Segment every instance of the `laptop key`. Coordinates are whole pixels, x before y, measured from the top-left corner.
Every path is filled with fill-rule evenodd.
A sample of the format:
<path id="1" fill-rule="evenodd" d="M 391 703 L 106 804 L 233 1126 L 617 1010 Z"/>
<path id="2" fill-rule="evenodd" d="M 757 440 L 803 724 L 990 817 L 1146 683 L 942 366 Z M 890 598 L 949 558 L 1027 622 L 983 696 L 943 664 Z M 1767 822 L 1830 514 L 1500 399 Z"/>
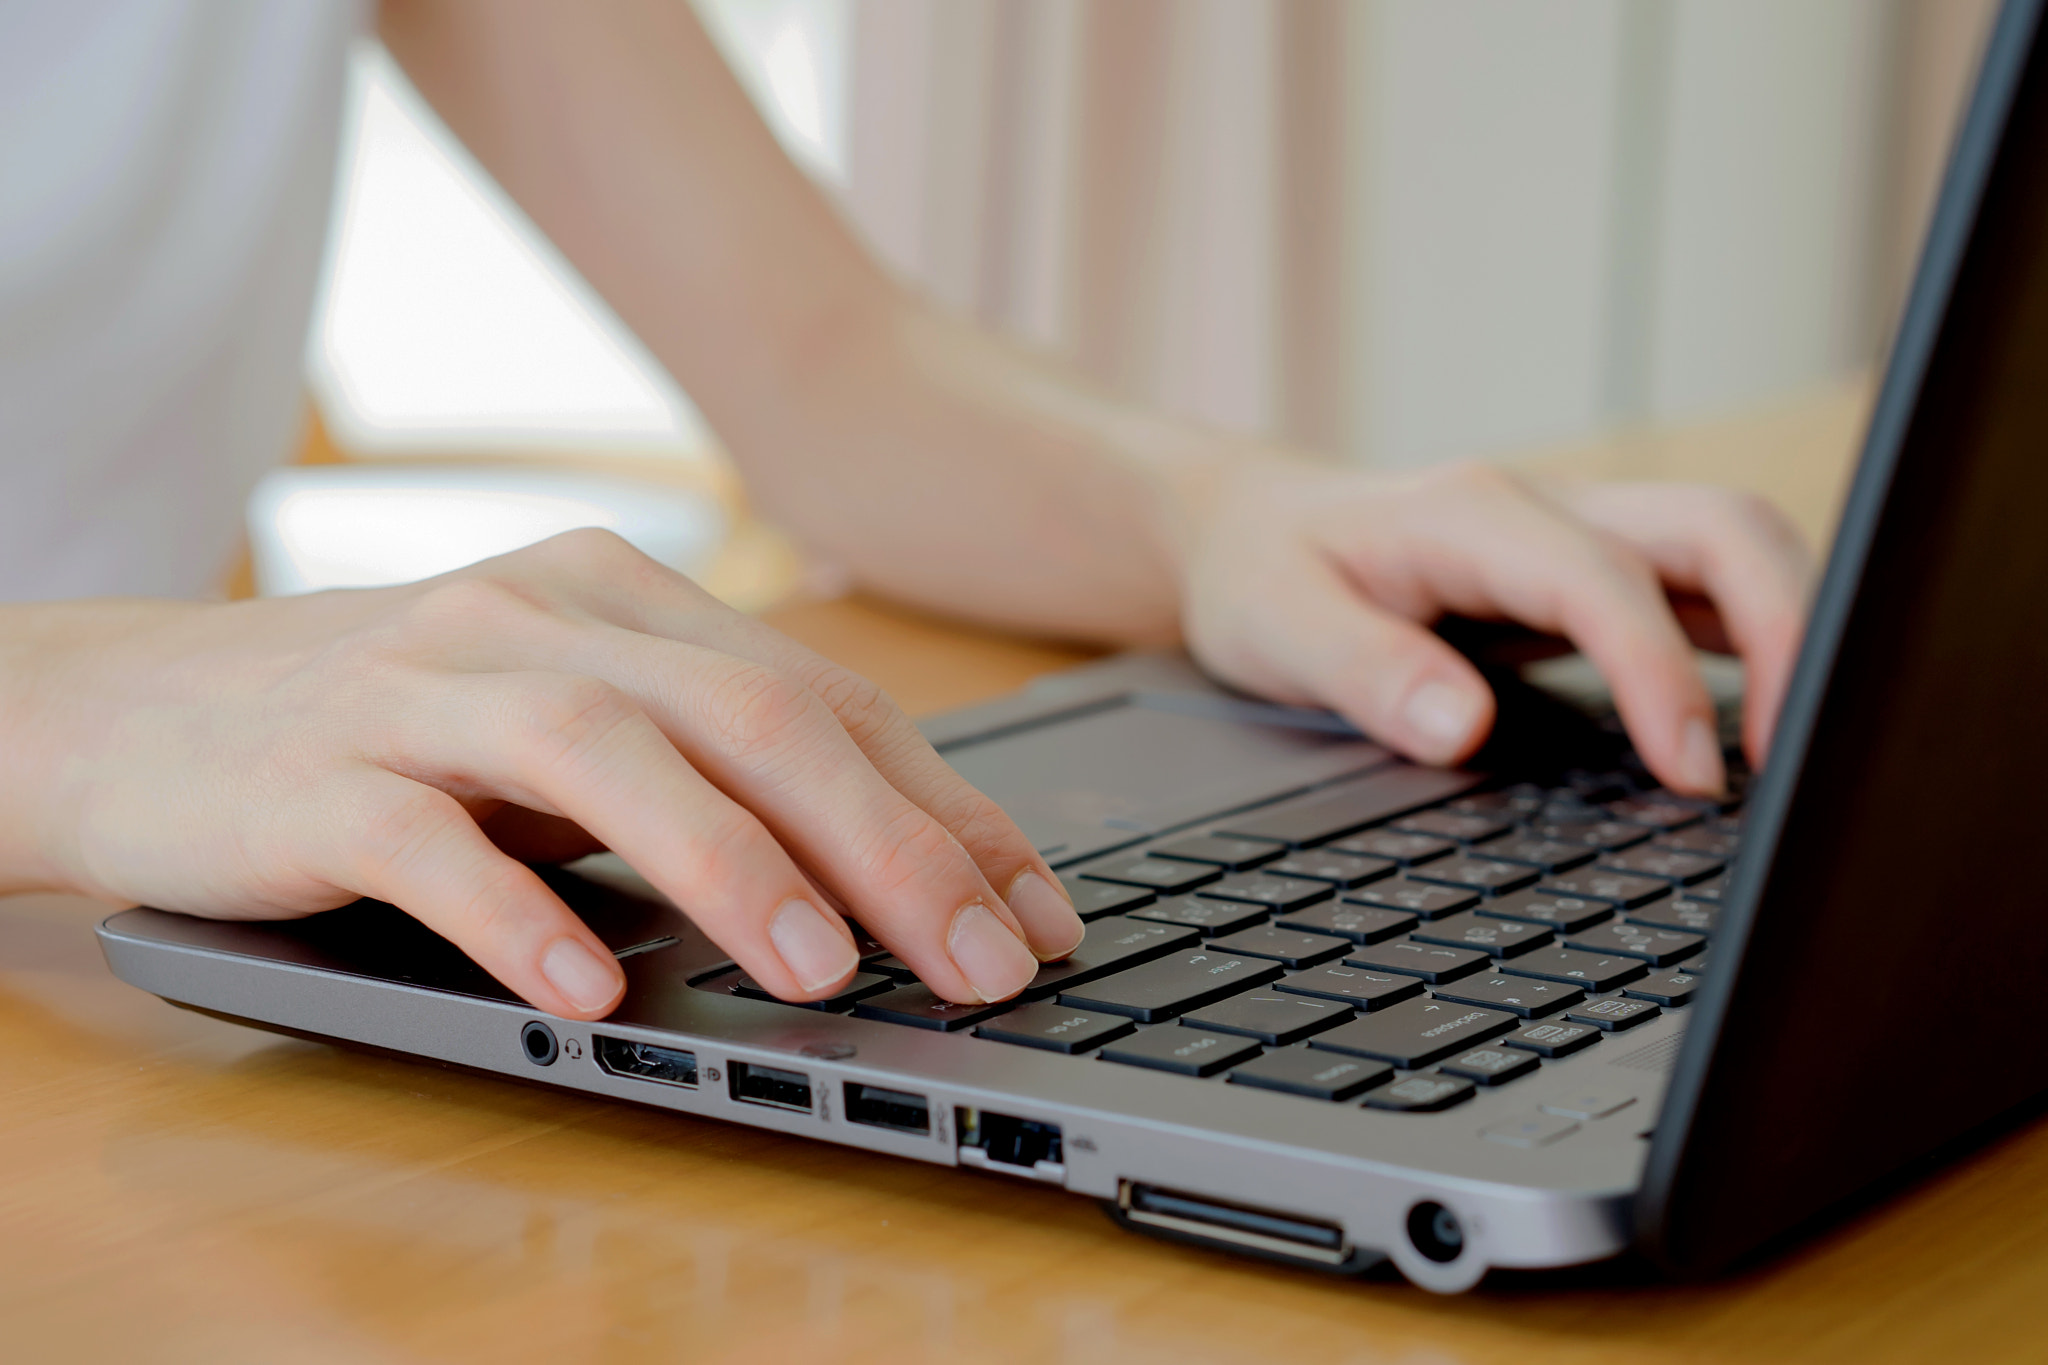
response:
<path id="1" fill-rule="evenodd" d="M 1342 903 L 1321 905 L 1275 917 L 1273 922 L 1281 927 L 1299 929 L 1307 932 L 1333 934 L 1361 944 L 1372 944 L 1396 937 L 1413 928 L 1419 921 L 1415 914 L 1378 907 Z"/>
<path id="2" fill-rule="evenodd" d="M 1537 1018 L 1581 1003 L 1587 998 L 1584 989 L 1574 985 L 1499 974 L 1478 974 L 1435 988 L 1431 992 L 1436 998 L 1504 1010 L 1524 1018 Z"/>
<path id="3" fill-rule="evenodd" d="M 1329 964 L 1281 978 L 1275 985 L 1278 990 L 1337 1000 L 1367 1011 L 1384 1008 L 1402 1000 L 1421 996 L 1425 984 L 1417 977 L 1339 964 Z"/>
<path id="4" fill-rule="evenodd" d="M 1145 852 L 1151 856 L 1215 865 L 1229 871 L 1242 871 L 1273 861 L 1284 853 L 1285 849 L 1267 841 L 1209 835 L 1191 837 L 1149 847 Z"/>
<path id="5" fill-rule="evenodd" d="M 1010 1009 L 1010 1002 L 961 1004 L 939 997 L 925 985 L 918 983 L 902 986 L 862 1000 L 855 1006 L 855 1016 L 947 1032 L 965 1029 Z"/>
<path id="6" fill-rule="evenodd" d="M 1108 1043 L 1098 1055 L 1106 1061 L 1204 1078 L 1260 1055 L 1260 1043 L 1250 1038 L 1164 1024 L 1140 1030 L 1128 1037 Z"/>
<path id="7" fill-rule="evenodd" d="M 1310 1038 L 1311 1048 L 1377 1058 L 1404 1069 L 1417 1069 L 1512 1030 L 1519 1022 L 1516 1017 L 1499 1011 L 1430 999 L 1408 1001 L 1354 1019 Z"/>
<path id="8" fill-rule="evenodd" d="M 1377 906 L 1415 914 L 1424 919 L 1437 919 L 1477 905 L 1481 898 L 1479 894 L 1464 889 L 1412 880 L 1405 878 L 1376 883 L 1345 894 L 1342 899 L 1346 902 Z"/>
<path id="9" fill-rule="evenodd" d="M 1722 870 L 1724 864 L 1721 859 L 1698 853 L 1658 847 L 1651 845 L 1602 856 L 1599 869 L 1655 878 L 1681 885 L 1704 880 Z"/>
<path id="10" fill-rule="evenodd" d="M 1267 926 L 1258 926 L 1212 940 L 1208 946 L 1216 951 L 1273 959 L 1292 969 L 1305 968 L 1334 960 L 1355 949 L 1356 945 L 1349 940 L 1333 936 Z"/>
<path id="11" fill-rule="evenodd" d="M 1191 1011 L 1181 1019 L 1181 1026 L 1251 1036 L 1272 1047 L 1295 1043 L 1355 1016 L 1348 1006 L 1329 1000 L 1263 990 L 1238 995 Z"/>
<path id="12" fill-rule="evenodd" d="M 1346 955 L 1345 964 L 1415 976 L 1434 984 L 1446 982 L 1491 968 L 1492 962 L 1488 952 L 1473 949 L 1399 940 L 1353 949 Z"/>
<path id="13" fill-rule="evenodd" d="M 1497 957 L 1512 957 L 1554 942 L 1554 937 L 1550 929 L 1525 921 L 1486 917 L 1468 911 L 1420 926 L 1411 934 L 1416 941 L 1478 949 Z"/>
<path id="14" fill-rule="evenodd" d="M 1390 827 L 1400 832 L 1428 835 L 1469 844 L 1483 842 L 1497 837 L 1514 828 L 1515 820 L 1497 815 L 1461 814 L 1440 809 L 1421 811 L 1392 822 Z"/>
<path id="15" fill-rule="evenodd" d="M 1411 871 L 1408 875 L 1415 880 L 1459 887 L 1482 892 L 1502 894 L 1533 885 L 1542 874 L 1535 868 L 1518 863 L 1499 861 L 1489 857 L 1468 855 L 1444 859 Z"/>
<path id="16" fill-rule="evenodd" d="M 1251 987 L 1268 984 L 1283 974 L 1284 968 L 1277 962 L 1204 950 L 1178 952 L 1060 994 L 1061 1003 L 1126 1015 L 1149 1023 L 1167 1019 Z"/>
<path id="17" fill-rule="evenodd" d="M 1503 1045 L 1527 1050 L 1544 1057 L 1557 1058 L 1575 1053 L 1593 1045 L 1605 1034 L 1591 1025 L 1560 1021 L 1531 1023 L 1502 1039 Z"/>
<path id="18" fill-rule="evenodd" d="M 1476 1091 L 1472 1082 L 1461 1077 L 1438 1075 L 1417 1075 L 1389 1083 L 1367 1093 L 1364 1100 L 1366 1107 L 1407 1112 L 1433 1112 L 1447 1108 L 1471 1097 Z"/>
<path id="19" fill-rule="evenodd" d="M 1142 887 L 1164 895 L 1181 894 L 1222 878 L 1221 870 L 1208 865 L 1141 856 L 1125 857 L 1086 867 L 1079 871 L 1079 876 L 1087 880 L 1109 882 Z"/>
<path id="20" fill-rule="evenodd" d="M 871 969 L 857 972 L 844 988 L 830 997 L 814 1001 L 796 1002 L 783 1000 L 774 995 L 749 975 L 740 975 L 731 985 L 731 993 L 738 996 L 824 1012 L 843 1012 L 860 999 L 893 989 L 899 983 L 891 976 Z"/>
<path id="21" fill-rule="evenodd" d="M 1138 908 L 1151 903 L 1158 894 L 1148 888 L 1088 880 L 1062 872 L 1060 877 L 1078 915 L 1085 921 Z"/>
<path id="22" fill-rule="evenodd" d="M 1494 1086 L 1504 1084 L 1537 1071 L 1541 1064 L 1538 1057 L 1528 1052 L 1484 1046 L 1447 1059 L 1437 1066 L 1440 1072 L 1470 1079 L 1482 1085 Z"/>
<path id="23" fill-rule="evenodd" d="M 1628 996 L 1649 1001 L 1668 1008 L 1685 1006 L 1690 1003 L 1702 979 L 1696 973 L 1680 970 L 1673 972 L 1655 975 L 1626 987 L 1624 993 Z"/>
<path id="24" fill-rule="evenodd" d="M 1382 1062 L 1296 1048 L 1273 1051 L 1232 1069 L 1227 1079 L 1230 1083 L 1254 1086 L 1329 1101 L 1345 1101 L 1392 1078 L 1393 1068 Z"/>
<path id="25" fill-rule="evenodd" d="M 1270 912 L 1266 908 L 1246 903 L 1207 900 L 1188 895 L 1164 900 L 1131 912 L 1129 918 L 1191 927 L 1206 935 L 1229 933 L 1265 922 Z"/>
<path id="26" fill-rule="evenodd" d="M 1578 844 L 1600 852 L 1615 851 L 1646 842 L 1655 834 L 1650 828 L 1625 822 L 1595 817 L 1579 819 L 1539 819 L 1530 823 L 1529 832 L 1538 838 L 1571 844 Z"/>
<path id="27" fill-rule="evenodd" d="M 1720 910 L 1718 905 L 1686 896 L 1653 902 L 1647 906 L 1628 912 L 1626 917 L 1630 922 L 1656 928 L 1674 929 L 1709 936 L 1717 929 Z"/>
<path id="28" fill-rule="evenodd" d="M 1670 883 L 1661 879 L 1604 870 L 1596 867 L 1582 869 L 1545 878 L 1537 889 L 1555 895 L 1602 902 L 1622 908 L 1633 908 L 1670 894 Z"/>
<path id="29" fill-rule="evenodd" d="M 1709 811 L 1701 806 L 1658 793 L 1650 793 L 1638 796 L 1627 797 L 1609 804 L 1606 808 L 1612 817 L 1663 831 L 1675 830 L 1700 822 Z"/>
<path id="30" fill-rule="evenodd" d="M 1484 849 L 1485 857 L 1526 864 L 1544 873 L 1565 871 L 1591 861 L 1596 855 L 1596 850 L 1579 843 L 1571 843 L 1527 835 L 1522 835 L 1493 841 Z"/>
<path id="31" fill-rule="evenodd" d="M 1242 873 L 1231 875 L 1202 889 L 1197 893 L 1201 898 L 1255 904 L 1281 911 L 1291 911 L 1328 899 L 1335 894 L 1335 888 L 1325 882 L 1271 875 L 1264 873 Z"/>
<path id="32" fill-rule="evenodd" d="M 1556 931 L 1570 933 L 1611 918 L 1615 913 L 1612 905 L 1576 897 L 1557 895 L 1543 890 L 1529 890 L 1486 901 L 1477 907 L 1476 913 L 1484 917 L 1519 920 L 1547 926 Z"/>
<path id="33" fill-rule="evenodd" d="M 1311 851 L 1294 853 L 1264 868 L 1269 874 L 1325 882 L 1342 889 L 1350 889 L 1391 876 L 1399 871 L 1400 865 L 1389 859 L 1316 849 Z"/>
<path id="34" fill-rule="evenodd" d="M 915 970 L 907 963 L 895 955 L 885 953 L 861 959 L 862 971 L 880 974 L 899 982 L 914 981 L 918 979 Z"/>
<path id="35" fill-rule="evenodd" d="M 1638 958 L 1656 967 L 1668 967 L 1702 951 L 1707 943 L 1703 937 L 1685 931 L 1650 927 L 1624 922 L 1609 922 L 1586 930 L 1567 939 L 1567 947 L 1585 951 Z"/>
<path id="36" fill-rule="evenodd" d="M 1018 1007 L 974 1029 L 975 1037 L 1073 1055 L 1084 1052 L 1133 1032 L 1137 1026 L 1125 1016 L 1084 1013 L 1049 1000 Z"/>
<path id="37" fill-rule="evenodd" d="M 1662 1012 L 1658 1004 L 1651 1001 L 1621 997 L 1612 997 L 1590 1002 L 1569 1012 L 1566 1017 L 1572 1022 L 1587 1023 L 1607 1031 L 1621 1031 L 1648 1021 Z"/>
<path id="38" fill-rule="evenodd" d="M 1021 993 L 1024 1000 L 1044 1000 L 1069 987 L 1125 969 L 1178 948 L 1191 949 L 1199 942 L 1200 931 L 1193 927 L 1121 917 L 1095 921 L 1087 927 L 1083 942 L 1067 959 L 1043 964 Z"/>
<path id="39" fill-rule="evenodd" d="M 1386 859 L 1404 866 L 1416 866 L 1453 853 L 1460 847 L 1455 841 L 1422 834 L 1403 833 L 1389 828 L 1370 831 L 1330 843 L 1321 850 Z"/>
<path id="40" fill-rule="evenodd" d="M 1594 994 L 1601 994 L 1643 977 L 1649 971 L 1641 960 L 1560 948 L 1541 949 L 1504 963 L 1501 968 L 1502 973 L 1575 984 Z"/>
<path id="41" fill-rule="evenodd" d="M 1296 847 L 1314 846 L 1468 791 L 1482 780 L 1471 774 L 1401 764 L 1392 765 L 1314 797 L 1284 807 L 1233 817 L 1215 832 L 1231 836 L 1265 839 Z"/>
<path id="42" fill-rule="evenodd" d="M 1687 897 L 1717 905 L 1720 903 L 1726 880 L 1726 872 L 1687 887 L 1684 893 Z"/>

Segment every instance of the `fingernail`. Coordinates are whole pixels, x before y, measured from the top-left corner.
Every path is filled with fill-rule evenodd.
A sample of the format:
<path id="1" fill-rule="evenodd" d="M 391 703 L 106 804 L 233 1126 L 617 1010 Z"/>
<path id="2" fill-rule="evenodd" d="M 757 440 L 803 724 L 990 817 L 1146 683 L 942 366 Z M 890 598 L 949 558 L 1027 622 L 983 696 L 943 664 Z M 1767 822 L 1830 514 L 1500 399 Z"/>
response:
<path id="1" fill-rule="evenodd" d="M 580 1011 L 596 1011 L 608 1005 L 618 993 L 623 978 L 615 960 L 601 959 L 579 940 L 568 938 L 556 939 L 545 952 L 540 964 L 542 974 L 559 993 Z"/>
<path id="2" fill-rule="evenodd" d="M 1725 791 L 1725 771 L 1721 750 L 1713 729 L 1704 719 L 1695 718 L 1685 723 L 1678 766 L 1683 780 L 1695 792 L 1718 795 Z"/>
<path id="3" fill-rule="evenodd" d="M 1443 682 L 1429 681 L 1416 688 L 1407 699 L 1404 715 L 1412 734 L 1420 741 L 1428 756 L 1448 760 L 1464 749 L 1478 720 L 1479 707 L 1466 692 Z"/>
<path id="4" fill-rule="evenodd" d="M 787 969 L 803 991 L 810 992 L 835 984 L 854 970 L 859 958 L 849 932 L 808 901 L 793 898 L 779 908 L 770 922 L 769 937 Z"/>
<path id="5" fill-rule="evenodd" d="M 1083 924 L 1064 892 L 1035 872 L 1026 871 L 1014 879 L 1005 897 L 1006 903 L 1021 923 L 1033 952 L 1044 961 L 1063 959 L 1080 944 L 1085 932 Z"/>
<path id="6" fill-rule="evenodd" d="M 984 904 L 976 900 L 955 913 L 948 935 L 947 948 L 954 963 L 983 1001 L 994 1002 L 1015 995 L 1036 973 L 1040 963 L 1022 941 Z"/>

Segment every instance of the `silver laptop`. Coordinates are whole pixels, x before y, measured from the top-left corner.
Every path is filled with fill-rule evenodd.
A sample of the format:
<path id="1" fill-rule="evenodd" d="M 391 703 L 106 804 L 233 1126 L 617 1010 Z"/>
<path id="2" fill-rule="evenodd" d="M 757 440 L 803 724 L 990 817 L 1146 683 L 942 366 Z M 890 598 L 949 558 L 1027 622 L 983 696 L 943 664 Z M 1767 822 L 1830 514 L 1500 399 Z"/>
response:
<path id="1" fill-rule="evenodd" d="M 1132 1230 L 1330 1272 L 1398 1274 L 1435 1291 L 1461 1291 L 1495 1268 L 1554 1269 L 1632 1254 L 1673 1275 L 1709 1274 L 1769 1251 L 2036 1112 L 2048 1084 L 2048 1051 L 2032 1045 L 2048 931 L 2033 859 L 2048 799 L 2048 73 L 2036 0 L 2012 0 L 1996 28 L 1894 353 L 1768 769 L 1718 805 L 1657 791 L 1615 727 L 1493 673 L 1504 697 L 1502 733 L 1468 772 L 1407 765 L 1325 714 L 1268 705 L 1220 690 L 1175 657 L 1124 658 L 1052 678 L 1017 696 L 927 723 L 927 734 L 966 777 L 1006 805 L 1060 871 L 1090 926 L 1082 948 L 1002 1006 L 940 1001 L 877 945 L 837 999 L 799 1007 L 765 997 L 671 904 L 610 856 L 546 874 L 623 962 L 630 988 L 617 1012 L 597 1024 L 543 1017 L 397 908 L 365 902 L 302 921 L 249 925 L 135 908 L 107 919 L 99 936 L 116 974 L 175 1003 L 251 1024 L 676 1111 L 677 1122 L 738 1122 L 1096 1199 Z"/>

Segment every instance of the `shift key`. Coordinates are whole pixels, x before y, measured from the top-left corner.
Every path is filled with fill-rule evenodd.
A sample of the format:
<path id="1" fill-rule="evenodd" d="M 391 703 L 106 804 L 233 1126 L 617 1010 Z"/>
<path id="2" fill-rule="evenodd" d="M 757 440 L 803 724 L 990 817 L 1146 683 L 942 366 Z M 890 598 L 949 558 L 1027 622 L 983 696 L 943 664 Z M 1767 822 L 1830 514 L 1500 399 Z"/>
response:
<path id="1" fill-rule="evenodd" d="M 1147 1023 L 1161 1021 L 1280 977 L 1287 969 L 1276 961 L 1206 950 L 1182 951 L 1059 994 L 1062 1004 L 1126 1015 Z"/>
<path id="2" fill-rule="evenodd" d="M 1432 999 L 1410 1000 L 1337 1026 L 1309 1039 L 1310 1047 L 1383 1060 L 1403 1069 L 1424 1067 L 1480 1042 L 1509 1031 L 1522 1022 L 1508 1013 Z"/>

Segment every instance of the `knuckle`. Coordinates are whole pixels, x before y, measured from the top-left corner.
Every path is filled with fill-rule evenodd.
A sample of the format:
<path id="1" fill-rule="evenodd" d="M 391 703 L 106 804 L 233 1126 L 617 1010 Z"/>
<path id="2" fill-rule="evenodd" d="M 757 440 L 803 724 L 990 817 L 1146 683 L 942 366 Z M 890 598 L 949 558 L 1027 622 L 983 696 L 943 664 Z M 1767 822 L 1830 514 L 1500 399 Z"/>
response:
<path id="1" fill-rule="evenodd" d="M 433 581 L 417 593 L 399 612 L 395 625 L 395 642 L 402 648 L 445 648 L 451 640 L 467 639 L 482 633 L 509 633 L 545 611 L 545 604 L 531 589 L 509 577 L 495 573 Z"/>
<path id="2" fill-rule="evenodd" d="M 712 724 L 721 750 L 730 757 L 743 761 L 762 758 L 784 747 L 813 716 L 818 699 L 800 684 L 766 668 L 744 667 L 736 669 L 713 688 L 710 699 Z"/>
<path id="3" fill-rule="evenodd" d="M 559 533 L 535 544 L 529 551 L 536 556 L 571 567 L 601 570 L 644 557 L 631 543 L 614 531 L 599 527 L 582 527 Z"/>
<path id="4" fill-rule="evenodd" d="M 1019 829 L 998 804 L 964 782 L 958 795 L 941 803 L 935 817 L 949 829 L 960 842 L 970 848 L 994 849 L 1006 844 L 1020 845 L 1025 842 Z"/>
<path id="5" fill-rule="evenodd" d="M 863 744 L 888 732 L 902 719 L 901 711 L 881 688 L 860 674 L 836 665 L 828 665 L 810 681 L 810 688 L 857 741 Z"/>
<path id="6" fill-rule="evenodd" d="M 873 826 L 857 855 L 866 880 L 884 897 L 900 894 L 919 878 L 966 856 L 950 833 L 936 821 L 906 800 Z"/>
<path id="7" fill-rule="evenodd" d="M 560 759 L 601 750 L 605 740 L 639 713 L 631 701 L 615 688 L 596 678 L 575 676 L 549 680 L 517 690 L 511 726 L 518 741 L 530 751 Z"/>

